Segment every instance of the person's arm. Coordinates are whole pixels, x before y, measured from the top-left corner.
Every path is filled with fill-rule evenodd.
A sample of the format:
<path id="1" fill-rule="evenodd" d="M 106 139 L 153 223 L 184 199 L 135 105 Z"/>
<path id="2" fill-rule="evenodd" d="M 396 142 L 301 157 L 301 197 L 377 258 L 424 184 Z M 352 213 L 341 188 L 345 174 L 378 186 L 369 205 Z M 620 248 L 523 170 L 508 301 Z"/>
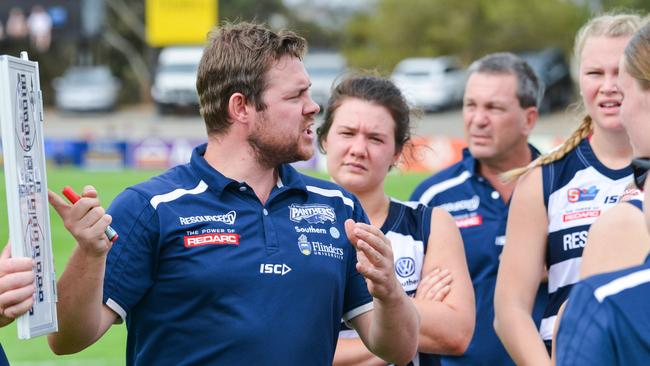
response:
<path id="1" fill-rule="evenodd" d="M 551 362 L 551 366 L 556 365 L 557 359 L 557 336 L 562 317 L 564 313 L 566 307 L 568 303 L 567 299 L 560 307 L 558 311 L 554 326 L 553 333 L 552 343 Z"/>
<path id="2" fill-rule="evenodd" d="M 644 215 L 642 211 L 628 203 L 620 203 L 608 210 L 591 225 L 588 235 L 587 243 L 583 251 L 580 275 L 581 279 L 595 274 L 613 271 L 642 264 L 650 249 L 650 235 L 646 229 Z"/>
<path id="3" fill-rule="evenodd" d="M 520 178 L 511 200 L 506 233 L 506 242 L 502 254 L 497 279 L 494 302 L 495 308 L 495 317 L 494 324 L 496 332 L 510 355 L 516 364 L 535 365 L 548 365 L 550 359 L 532 316 L 532 310 L 543 272 L 548 231 L 548 219 L 543 200 L 542 179 L 541 168 L 536 168 Z"/>
<path id="4" fill-rule="evenodd" d="M 434 281 L 438 281 L 445 271 L 453 280 L 453 284 L 441 288 L 443 295 L 445 290 L 450 290 L 441 302 L 418 296 L 413 300 L 421 317 L 419 352 L 442 354 L 460 355 L 464 353 L 470 342 L 473 334 L 475 322 L 475 305 L 474 294 L 466 260 L 462 238 L 454 220 L 449 213 L 441 209 L 434 209 L 431 220 L 431 230 L 424 262 L 422 273 L 430 273 L 434 276 L 424 276 L 418 288 L 418 293 Z M 439 274 L 431 273 L 436 269 L 441 269 Z"/>
<path id="5" fill-rule="evenodd" d="M 416 308 L 402 288 L 395 275 L 392 249 L 389 241 L 378 228 L 362 223 L 355 223 L 350 219 L 345 222 L 346 233 L 357 253 L 357 259 L 356 270 L 366 278 L 369 293 L 373 296 L 374 309 L 352 318 L 351 323 L 368 349 L 381 358 L 389 362 L 397 364 L 406 364 L 416 355 L 418 343 L 419 317 Z"/>
<path id="6" fill-rule="evenodd" d="M 104 232 L 111 221 L 111 217 L 105 213 L 101 206 L 95 190 L 91 187 L 86 187 L 81 199 L 74 205 L 69 204 L 56 194 L 50 191 L 49 196 L 50 203 L 62 219 L 66 228 L 77 241 L 77 245 L 57 285 L 58 299 L 57 309 L 59 332 L 48 335 L 49 346 L 55 354 L 67 354 L 81 351 L 99 339 L 117 319 L 117 314 L 105 305 L 102 300 L 104 273 L 107 254 L 111 244 Z"/>
<path id="7" fill-rule="evenodd" d="M 0 257 L 0 328 L 12 323 L 15 318 L 24 314 L 33 306 L 33 296 L 35 289 L 34 285 L 33 260 L 30 258 L 11 258 L 11 244 L 7 243 Z"/>
<path id="8" fill-rule="evenodd" d="M 337 344 L 333 362 L 333 366 L 384 366 L 388 364 L 385 361 L 371 353 L 366 347 L 360 338 L 339 338 Z"/>

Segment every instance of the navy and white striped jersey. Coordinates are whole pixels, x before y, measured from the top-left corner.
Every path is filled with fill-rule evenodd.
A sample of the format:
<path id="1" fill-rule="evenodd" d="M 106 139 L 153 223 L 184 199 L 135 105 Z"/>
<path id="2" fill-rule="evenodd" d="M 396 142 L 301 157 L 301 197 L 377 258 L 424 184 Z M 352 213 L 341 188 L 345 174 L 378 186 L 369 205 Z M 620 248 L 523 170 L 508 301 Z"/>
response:
<path id="1" fill-rule="evenodd" d="M 432 208 L 426 206 L 417 202 L 404 202 L 391 198 L 387 218 L 380 229 L 390 241 L 393 252 L 396 277 L 408 295 L 414 296 L 419 284 L 431 227 Z M 420 353 L 409 365 L 418 366 L 430 366 L 439 365 L 439 357 L 431 354 Z M 354 338 L 358 337 L 355 331 L 348 328 L 343 325 L 340 338 Z"/>
<path id="2" fill-rule="evenodd" d="M 650 308 L 647 303 L 650 298 L 650 257 L 647 257 L 644 264 L 623 270 L 593 276 L 573 285 L 565 311 L 561 319 L 557 337 L 557 365 L 588 365 L 592 366 L 603 365 L 648 365 L 650 361 Z"/>
<path id="3" fill-rule="evenodd" d="M 514 365 L 495 332 L 493 327 L 494 313 L 493 299 L 500 256 L 505 242 L 505 233 L 509 206 L 489 182 L 477 171 L 478 161 L 465 149 L 461 161 L 423 181 L 413 192 L 411 199 L 433 207 L 440 207 L 448 211 L 454 218 L 462 236 L 466 257 L 475 294 L 476 308 L 476 322 L 474 334 L 467 350 L 463 356 L 442 356 L 442 365 Z M 532 316 L 538 324 L 547 301 L 546 286 L 540 286 Z M 530 145 L 533 157 L 540 153 Z"/>
<path id="4" fill-rule="evenodd" d="M 617 203 L 632 179 L 632 171 L 629 166 L 618 170 L 609 169 L 598 160 L 591 147 L 588 140 L 584 139 L 579 145 L 562 159 L 542 167 L 544 200 L 548 215 L 548 232 L 546 258 L 548 269 L 548 282 L 549 302 L 544 314 L 540 328 L 541 337 L 545 340 L 551 340 L 556 316 L 560 306 L 567 298 L 572 285 L 578 282 L 583 250 L 587 240 L 587 233 L 592 223 L 608 209 Z"/>
<path id="5" fill-rule="evenodd" d="M 104 303 L 125 319 L 128 331 L 127 346 L 127 365 L 331 365 L 342 318 L 349 320 L 372 308 L 372 300 L 363 277 L 356 270 L 356 251 L 347 238 L 344 227 L 345 219 L 367 222 L 366 215 L 355 197 L 335 184 L 302 175 L 288 165 L 279 166 L 279 178 L 266 203 L 262 204 L 248 184 L 227 178 L 211 167 L 203 157 L 207 145 L 195 148 L 189 164 L 178 166 L 155 178 L 127 189 L 115 199 L 108 210 L 113 218 L 112 227 L 121 235 L 108 253 L 104 285 Z"/>

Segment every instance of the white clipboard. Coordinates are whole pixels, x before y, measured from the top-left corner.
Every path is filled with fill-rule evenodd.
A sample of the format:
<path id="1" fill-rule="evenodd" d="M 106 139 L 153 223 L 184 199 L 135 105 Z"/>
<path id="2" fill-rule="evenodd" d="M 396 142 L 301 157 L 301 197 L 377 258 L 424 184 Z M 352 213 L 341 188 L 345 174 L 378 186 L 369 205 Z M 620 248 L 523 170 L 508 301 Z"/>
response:
<path id="1" fill-rule="evenodd" d="M 47 190 L 46 167 L 43 132 L 43 111 L 39 77 L 38 63 L 29 61 L 26 52 L 21 52 L 21 58 L 4 55 L 0 55 L 0 117 L 9 227 L 12 257 L 30 257 L 34 259 L 35 289 L 34 304 L 31 310 L 17 319 L 18 338 L 27 339 L 58 331 L 56 308 L 56 279 L 53 260 Z"/>

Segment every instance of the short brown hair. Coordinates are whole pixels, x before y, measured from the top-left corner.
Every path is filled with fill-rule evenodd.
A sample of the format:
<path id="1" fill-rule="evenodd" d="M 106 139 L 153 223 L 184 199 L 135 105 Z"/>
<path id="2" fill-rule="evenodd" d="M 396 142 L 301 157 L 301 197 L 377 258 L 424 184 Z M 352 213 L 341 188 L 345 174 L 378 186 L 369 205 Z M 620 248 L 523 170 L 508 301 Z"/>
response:
<path id="1" fill-rule="evenodd" d="M 266 74 L 274 62 L 287 55 L 302 59 L 308 45 L 305 39 L 289 31 L 274 32 L 259 24 L 242 22 L 234 24 L 226 24 L 211 31 L 208 37 L 208 41 L 199 65 L 196 84 L 203 118 L 209 135 L 223 134 L 229 130 L 228 102 L 233 93 L 242 93 L 248 102 L 254 103 L 258 111 L 266 110 L 266 106 L 263 102 L 262 95 L 266 88 Z"/>

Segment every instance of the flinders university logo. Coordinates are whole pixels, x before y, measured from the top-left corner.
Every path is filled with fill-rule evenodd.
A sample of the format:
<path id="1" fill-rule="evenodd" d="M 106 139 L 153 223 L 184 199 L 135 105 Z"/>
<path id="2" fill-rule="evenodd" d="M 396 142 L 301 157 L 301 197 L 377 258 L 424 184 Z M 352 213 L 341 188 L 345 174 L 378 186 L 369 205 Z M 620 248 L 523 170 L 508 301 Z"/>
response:
<path id="1" fill-rule="evenodd" d="M 302 234 L 298 239 L 298 245 L 300 250 L 302 254 L 306 255 L 306 256 L 311 254 L 312 250 L 312 249 L 311 245 L 306 236 L 307 235 Z"/>
<path id="2" fill-rule="evenodd" d="M 318 224 L 328 222 L 326 221 L 334 222 L 336 219 L 335 211 L 331 206 L 323 204 L 311 204 L 303 205 L 293 204 L 289 206 L 290 214 L 290 220 L 298 223 L 304 220 L 311 224 Z"/>

